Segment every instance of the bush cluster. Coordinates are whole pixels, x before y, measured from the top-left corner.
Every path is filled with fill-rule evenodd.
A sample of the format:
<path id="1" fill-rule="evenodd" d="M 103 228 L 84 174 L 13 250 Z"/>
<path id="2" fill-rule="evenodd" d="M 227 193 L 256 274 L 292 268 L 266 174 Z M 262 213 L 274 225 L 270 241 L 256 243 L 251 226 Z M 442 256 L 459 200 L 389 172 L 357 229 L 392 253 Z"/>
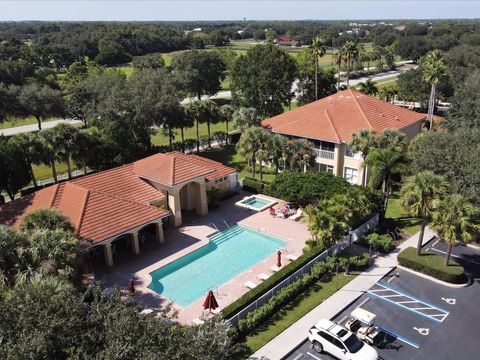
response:
<path id="1" fill-rule="evenodd" d="M 358 245 L 359 244 L 368 248 L 371 243 L 373 249 L 377 250 L 383 253 L 388 253 L 393 250 L 395 246 L 390 236 L 386 234 L 381 235 L 377 233 L 371 233 L 361 237 L 358 241 Z"/>
<path id="2" fill-rule="evenodd" d="M 337 259 L 333 257 L 329 257 L 324 261 L 313 265 L 309 273 L 280 290 L 266 303 L 252 312 L 248 313 L 246 318 L 239 321 L 238 326 L 238 330 L 240 334 L 247 334 L 264 322 L 276 312 L 285 303 L 294 298 L 308 287 L 319 280 L 335 271 L 335 264 Z M 350 265 L 362 269 L 368 265 L 368 255 L 363 255 L 350 257 Z M 338 258 L 340 265 L 340 269 L 344 270 L 349 260 L 346 256 L 342 256 Z"/>
<path id="3" fill-rule="evenodd" d="M 262 181 L 255 179 L 247 177 L 243 179 L 243 189 L 254 193 L 264 193 L 265 191 L 265 187 L 266 183 Z"/>
<path id="4" fill-rule="evenodd" d="M 416 249 L 412 247 L 408 247 L 398 254 L 398 261 L 400 265 L 433 277 L 446 282 L 458 284 L 464 283 L 468 280 L 464 272 L 464 268 L 460 264 L 453 260 L 449 260 L 449 266 L 444 266 L 444 257 L 434 254 L 424 253 L 419 256 L 416 255 Z"/>

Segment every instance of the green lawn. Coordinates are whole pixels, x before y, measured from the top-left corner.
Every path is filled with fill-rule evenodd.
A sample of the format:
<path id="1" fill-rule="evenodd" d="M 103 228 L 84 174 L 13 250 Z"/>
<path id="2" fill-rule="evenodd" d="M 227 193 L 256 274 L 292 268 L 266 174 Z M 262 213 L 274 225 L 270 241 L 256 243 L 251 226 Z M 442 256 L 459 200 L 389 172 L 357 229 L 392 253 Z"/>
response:
<path id="1" fill-rule="evenodd" d="M 163 135 L 162 130 L 160 129 L 151 137 L 152 145 L 158 145 L 156 146 L 164 145 L 168 145 L 169 141 L 168 136 Z M 196 139 L 196 130 L 195 126 L 184 129 L 184 139 Z M 224 121 L 219 123 L 211 125 L 211 134 L 217 131 L 225 131 L 226 129 Z M 203 123 L 199 125 L 199 136 L 207 136 L 207 124 Z M 181 137 L 180 130 L 174 130 L 174 142 L 181 141 Z M 233 125 L 229 124 L 229 130 L 232 130 L 232 126 Z"/>
<path id="2" fill-rule="evenodd" d="M 201 152 L 200 155 L 216 161 L 220 162 L 225 165 L 237 169 L 237 175 L 239 179 L 247 177 L 252 177 L 252 173 L 243 169 L 246 164 L 245 159 L 240 155 L 236 151 L 234 145 L 230 145 L 223 147 L 214 149 L 209 151 Z M 263 181 L 270 182 L 274 181 L 275 175 L 273 174 L 263 174 Z M 258 166 L 257 171 L 256 178 L 260 180 L 260 176 L 258 173 Z"/>
<path id="3" fill-rule="evenodd" d="M 26 125 L 37 124 L 37 120 L 32 116 L 28 117 L 22 118 L 12 118 L 0 123 L 0 129 L 4 129 L 6 128 L 22 126 Z M 58 120 L 55 118 L 51 118 L 44 121 L 45 122 L 51 121 L 54 120 Z"/>
<path id="4" fill-rule="evenodd" d="M 245 343 L 248 354 L 241 354 L 247 356 L 256 351 L 273 339 L 283 331 L 312 310 L 333 294 L 336 292 L 336 279 L 334 275 L 330 280 L 319 281 L 293 300 L 287 304 L 265 323 L 253 334 L 247 337 Z M 347 276 L 342 273 L 338 276 L 339 289 L 355 278 L 354 275 Z"/>
<path id="5" fill-rule="evenodd" d="M 394 194 L 389 200 L 386 213 L 385 219 L 387 224 L 390 228 L 397 227 L 405 234 L 412 235 L 419 231 L 421 223 L 421 219 L 409 216 L 405 214 L 400 204 L 400 199 L 398 195 Z"/>

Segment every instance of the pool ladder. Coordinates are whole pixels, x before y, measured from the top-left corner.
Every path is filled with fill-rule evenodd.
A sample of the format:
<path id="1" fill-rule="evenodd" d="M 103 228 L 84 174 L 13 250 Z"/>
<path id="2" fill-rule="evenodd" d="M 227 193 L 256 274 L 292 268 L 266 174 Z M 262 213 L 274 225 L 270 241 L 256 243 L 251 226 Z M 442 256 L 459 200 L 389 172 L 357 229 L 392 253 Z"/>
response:
<path id="1" fill-rule="evenodd" d="M 230 227 L 226 221 L 227 220 L 222 219 L 223 223 L 227 226 L 225 227 L 228 228 Z"/>

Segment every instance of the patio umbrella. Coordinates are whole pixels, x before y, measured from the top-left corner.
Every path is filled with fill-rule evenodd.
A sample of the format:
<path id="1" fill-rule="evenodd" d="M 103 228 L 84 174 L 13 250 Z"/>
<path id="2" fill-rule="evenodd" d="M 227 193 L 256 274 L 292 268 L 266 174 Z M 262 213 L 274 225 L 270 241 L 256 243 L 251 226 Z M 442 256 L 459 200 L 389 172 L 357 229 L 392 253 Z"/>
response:
<path id="1" fill-rule="evenodd" d="M 215 310 L 219 306 L 215 297 L 212 291 L 210 290 L 203 304 L 203 308 L 206 310 Z"/>
<path id="2" fill-rule="evenodd" d="M 135 292 L 135 288 L 133 278 L 131 278 L 128 284 L 128 290 L 132 296 Z"/>
<path id="3" fill-rule="evenodd" d="M 277 253 L 277 265 L 275 266 L 280 267 L 281 267 L 281 252 L 280 249 Z"/>

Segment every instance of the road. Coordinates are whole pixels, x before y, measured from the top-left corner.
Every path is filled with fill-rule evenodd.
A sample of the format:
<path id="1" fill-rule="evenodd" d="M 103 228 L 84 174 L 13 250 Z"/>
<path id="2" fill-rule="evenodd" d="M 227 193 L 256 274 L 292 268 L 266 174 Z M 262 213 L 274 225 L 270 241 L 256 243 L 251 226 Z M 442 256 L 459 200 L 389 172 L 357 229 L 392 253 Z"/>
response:
<path id="1" fill-rule="evenodd" d="M 369 79 L 370 79 L 375 82 L 382 82 L 382 80 L 384 80 L 392 78 L 396 78 L 400 75 L 409 70 L 413 68 L 411 67 L 401 67 L 399 69 L 378 74 L 359 78 L 350 80 L 350 86 L 355 86 L 361 83 L 365 82 Z M 342 81 L 340 84 L 341 86 L 345 85 L 346 87 L 346 81 Z"/>
<path id="2" fill-rule="evenodd" d="M 38 124 L 35 124 L 20 126 L 3 129 L 0 129 L 0 135 L 9 136 L 15 135 L 20 133 L 33 132 L 38 131 Z M 83 122 L 81 120 L 67 119 L 61 119 L 59 120 L 54 120 L 42 123 L 42 129 L 46 129 L 54 127 L 62 123 L 67 123 L 72 125 L 77 124 Z"/>

